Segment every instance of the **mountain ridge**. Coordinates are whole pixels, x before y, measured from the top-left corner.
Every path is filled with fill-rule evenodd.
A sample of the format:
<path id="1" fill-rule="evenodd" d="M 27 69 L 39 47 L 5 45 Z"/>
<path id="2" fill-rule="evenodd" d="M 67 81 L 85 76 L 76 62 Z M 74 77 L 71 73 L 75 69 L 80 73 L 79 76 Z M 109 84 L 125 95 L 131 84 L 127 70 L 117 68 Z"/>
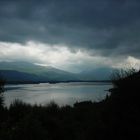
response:
<path id="1" fill-rule="evenodd" d="M 24 79 L 23 75 L 30 77 L 29 80 L 35 82 L 34 79 L 36 79 L 36 81 L 44 82 L 61 81 L 78 80 L 79 80 L 74 73 L 72 73 L 62 70 L 56 68 L 50 67 L 39 66 L 31 63 L 25 62 L 0 62 L 0 74 L 2 71 L 4 78 L 8 81 L 14 80 L 13 76 L 11 80 L 11 78 L 10 73 L 15 75 L 15 79 L 17 79 L 17 75 L 16 77 L 15 72 L 21 79 L 18 80 L 22 81 Z M 34 75 L 35 78 L 30 78 Z M 20 73 L 21 75 L 21 76 L 19 75 Z"/>
<path id="2" fill-rule="evenodd" d="M 18 75 L 20 81 L 25 81 L 25 77 L 29 80 L 27 81 L 40 82 L 60 82 L 77 81 L 98 81 L 109 80 L 109 76 L 111 73 L 112 68 L 101 68 L 86 70 L 80 73 L 73 73 L 69 72 L 59 69 L 49 66 L 42 66 L 27 62 L 0 62 L 0 73 L 4 73 L 4 78 L 8 80 L 6 81 L 16 81 Z M 15 80 L 14 79 L 14 77 L 11 76 L 15 74 Z M 17 72 L 17 75 L 16 74 Z"/>

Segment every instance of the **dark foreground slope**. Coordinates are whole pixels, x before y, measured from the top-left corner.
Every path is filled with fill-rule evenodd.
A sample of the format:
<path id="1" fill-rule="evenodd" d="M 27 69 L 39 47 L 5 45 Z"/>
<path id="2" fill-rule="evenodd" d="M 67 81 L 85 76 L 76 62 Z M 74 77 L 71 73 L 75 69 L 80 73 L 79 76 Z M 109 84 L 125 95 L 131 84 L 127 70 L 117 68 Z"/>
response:
<path id="1" fill-rule="evenodd" d="M 106 99 L 98 103 L 93 103 L 89 101 L 85 102 L 77 103 L 72 107 L 68 106 L 63 107 L 59 107 L 53 103 L 45 107 L 37 106 L 33 106 L 16 101 L 11 105 L 9 109 L 5 108 L 1 105 L 0 112 L 0 139 L 3 140 L 60 140 L 96 140 L 109 139 L 113 140 L 140 139 L 140 72 L 136 72 L 113 80 L 114 88 L 110 90 L 111 94 L 110 96 L 106 97 Z"/>

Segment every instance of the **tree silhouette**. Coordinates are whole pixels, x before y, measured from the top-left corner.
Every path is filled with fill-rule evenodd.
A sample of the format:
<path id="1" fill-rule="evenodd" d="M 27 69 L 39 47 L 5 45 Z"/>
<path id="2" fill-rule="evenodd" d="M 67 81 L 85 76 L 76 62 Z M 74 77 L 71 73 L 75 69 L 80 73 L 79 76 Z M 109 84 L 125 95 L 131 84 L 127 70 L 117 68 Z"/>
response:
<path id="1" fill-rule="evenodd" d="M 0 78 L 0 108 L 3 107 L 4 103 L 4 99 L 3 95 L 4 89 L 4 85 L 5 83 L 3 78 Z"/>

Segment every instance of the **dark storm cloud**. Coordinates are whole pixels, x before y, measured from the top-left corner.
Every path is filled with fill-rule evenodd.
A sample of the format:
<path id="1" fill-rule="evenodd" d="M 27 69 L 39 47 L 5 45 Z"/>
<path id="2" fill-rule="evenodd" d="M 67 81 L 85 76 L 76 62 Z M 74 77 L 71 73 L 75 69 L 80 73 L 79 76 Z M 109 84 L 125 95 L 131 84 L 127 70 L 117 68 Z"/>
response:
<path id="1" fill-rule="evenodd" d="M 0 0 L 0 40 L 8 42 L 18 42 L 23 43 L 29 40 L 33 40 L 47 43 L 52 44 L 64 44 L 68 45 L 72 49 L 83 49 L 90 50 L 92 55 L 92 50 L 96 50 L 103 55 L 131 55 L 139 58 L 140 46 L 140 0 Z"/>

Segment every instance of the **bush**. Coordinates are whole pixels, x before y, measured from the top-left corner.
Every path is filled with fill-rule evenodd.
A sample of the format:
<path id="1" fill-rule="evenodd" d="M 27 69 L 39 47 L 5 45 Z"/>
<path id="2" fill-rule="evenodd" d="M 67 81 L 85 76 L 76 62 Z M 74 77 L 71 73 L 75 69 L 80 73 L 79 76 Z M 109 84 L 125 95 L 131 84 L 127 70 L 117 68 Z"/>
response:
<path id="1" fill-rule="evenodd" d="M 3 95 L 5 82 L 1 77 L 0 79 L 0 108 L 3 107 L 4 103 L 4 99 Z"/>
<path id="2" fill-rule="evenodd" d="M 136 73 L 138 72 L 133 68 L 130 69 L 125 70 L 123 69 L 122 69 L 114 71 L 114 72 L 111 76 L 111 80 L 114 87 L 118 87 L 123 81 L 124 84 L 124 80 L 127 78 L 132 76 Z"/>

